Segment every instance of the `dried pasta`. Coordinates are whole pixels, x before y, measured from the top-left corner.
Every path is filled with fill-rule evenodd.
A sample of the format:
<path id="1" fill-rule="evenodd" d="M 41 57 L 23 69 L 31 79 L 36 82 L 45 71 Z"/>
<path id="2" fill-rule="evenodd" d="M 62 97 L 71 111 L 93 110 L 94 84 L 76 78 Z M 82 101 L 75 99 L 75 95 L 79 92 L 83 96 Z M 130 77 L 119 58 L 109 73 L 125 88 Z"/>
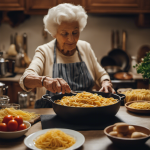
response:
<path id="1" fill-rule="evenodd" d="M 145 110 L 150 110 L 150 103 L 148 102 L 135 102 L 131 104 L 128 106 L 128 107 L 136 109 Z"/>
<path id="2" fill-rule="evenodd" d="M 144 89 L 134 89 L 134 90 L 123 92 L 122 93 L 126 95 L 125 102 L 134 101 L 141 100 L 145 100 L 150 101 L 150 90 Z"/>
<path id="3" fill-rule="evenodd" d="M 6 109 L 1 109 L 0 112 L 0 122 L 2 122 L 3 118 L 7 115 L 11 115 L 15 117 L 16 116 L 18 115 L 22 117 L 24 119 L 22 120 L 28 121 L 32 119 L 37 117 L 39 114 L 36 114 L 33 112 L 30 113 L 30 112 L 19 110 L 17 110 L 13 108 L 4 108 Z"/>
<path id="4" fill-rule="evenodd" d="M 107 98 L 105 98 L 100 95 L 96 94 L 94 94 L 87 92 L 83 92 L 81 93 L 76 94 L 78 95 L 72 96 L 65 96 L 60 100 L 56 100 L 55 103 L 66 106 L 77 107 L 97 107 L 110 105 L 114 104 L 118 102 L 117 99 L 111 98 L 113 97 Z"/>
<path id="5" fill-rule="evenodd" d="M 60 130 L 56 129 L 53 129 L 48 131 L 44 134 L 39 136 L 35 141 L 35 146 L 40 149 L 49 150 L 63 150 L 70 147 L 74 144 L 75 144 L 76 140 L 74 138 Z"/>

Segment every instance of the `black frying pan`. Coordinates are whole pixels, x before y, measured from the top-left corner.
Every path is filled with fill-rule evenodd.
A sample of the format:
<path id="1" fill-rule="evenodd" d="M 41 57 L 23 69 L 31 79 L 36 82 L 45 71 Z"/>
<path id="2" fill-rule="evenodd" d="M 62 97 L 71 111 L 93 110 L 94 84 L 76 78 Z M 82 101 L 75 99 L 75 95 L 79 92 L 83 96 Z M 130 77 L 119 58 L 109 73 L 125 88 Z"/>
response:
<path id="1" fill-rule="evenodd" d="M 104 56 L 101 60 L 101 62 L 100 62 L 102 66 L 102 67 L 109 66 L 116 66 L 117 65 L 115 60 L 110 56 Z"/>
<path id="2" fill-rule="evenodd" d="M 59 99 L 59 100 L 64 96 L 70 96 L 75 95 L 71 93 L 67 94 L 60 94 L 53 96 L 52 96 L 50 100 L 51 100 L 53 109 L 58 116 L 64 120 L 68 121 L 73 121 L 88 120 L 90 118 L 97 118 L 95 119 L 105 118 L 113 116 L 115 116 L 119 109 L 121 104 L 121 100 L 122 100 L 126 97 L 120 97 L 119 95 L 110 93 L 106 93 L 102 92 L 93 91 L 90 93 L 97 93 L 98 95 L 102 95 L 102 96 L 107 98 L 112 97 L 115 99 L 118 99 L 118 102 L 112 105 L 105 106 L 99 107 L 92 107 L 88 108 L 82 107 L 73 107 L 60 105 L 55 103 L 54 101 Z"/>
<path id="3" fill-rule="evenodd" d="M 112 57 L 116 62 L 117 66 L 120 66 L 122 68 L 120 69 L 126 72 L 129 70 L 130 64 L 129 66 L 130 61 L 129 57 L 126 52 L 121 49 L 115 49 L 111 50 L 108 54 L 108 56 Z"/>

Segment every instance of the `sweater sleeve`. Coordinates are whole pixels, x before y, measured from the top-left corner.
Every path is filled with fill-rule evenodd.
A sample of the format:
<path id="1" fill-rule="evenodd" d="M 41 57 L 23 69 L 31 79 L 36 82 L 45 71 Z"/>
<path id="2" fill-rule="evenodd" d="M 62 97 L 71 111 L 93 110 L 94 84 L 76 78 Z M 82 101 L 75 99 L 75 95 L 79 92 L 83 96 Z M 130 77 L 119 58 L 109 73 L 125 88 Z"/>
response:
<path id="1" fill-rule="evenodd" d="M 106 79 L 110 80 L 110 78 L 108 74 L 105 70 L 106 69 L 102 68 L 102 66 L 98 63 L 97 58 L 95 55 L 94 51 L 92 49 L 90 44 L 88 42 L 88 46 L 87 46 L 89 50 L 90 58 L 92 65 L 94 69 L 92 70 L 94 70 L 95 78 L 95 82 L 100 86 L 101 86 L 101 82 Z"/>
<path id="2" fill-rule="evenodd" d="M 24 82 L 23 81 L 27 75 L 32 74 L 41 76 L 43 73 L 44 68 L 45 56 L 44 51 L 39 47 L 38 47 L 35 52 L 35 54 L 31 63 L 27 69 L 25 71 L 20 79 L 19 83 L 22 89 L 28 92 L 32 90 L 33 89 L 28 89 L 24 86 Z"/>

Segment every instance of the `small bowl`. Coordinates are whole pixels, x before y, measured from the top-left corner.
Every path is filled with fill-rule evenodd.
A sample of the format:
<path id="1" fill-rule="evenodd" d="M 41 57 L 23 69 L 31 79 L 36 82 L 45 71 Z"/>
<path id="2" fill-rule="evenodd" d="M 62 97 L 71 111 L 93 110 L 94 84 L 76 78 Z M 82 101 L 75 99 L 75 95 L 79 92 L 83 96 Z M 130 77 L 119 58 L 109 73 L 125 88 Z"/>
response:
<path id="1" fill-rule="evenodd" d="M 149 109 L 145 110 L 147 109 L 137 109 L 129 107 L 130 104 L 135 103 L 146 102 L 150 103 L 150 101 L 140 100 L 136 101 L 131 101 L 126 103 L 125 106 L 126 107 L 128 111 L 135 113 L 142 114 L 149 114 L 150 116 L 150 110 Z"/>
<path id="2" fill-rule="evenodd" d="M 26 124 L 27 128 L 23 130 L 10 132 L 8 131 L 6 132 L 0 131 L 0 138 L 3 139 L 13 139 L 18 138 L 22 136 L 30 129 L 31 125 L 28 121 L 23 121 L 24 124 Z"/>
<path id="3" fill-rule="evenodd" d="M 8 108 L 20 109 L 20 104 L 12 103 L 8 103 Z"/>
<path id="4" fill-rule="evenodd" d="M 150 130 L 147 128 L 140 126 L 136 125 L 132 125 L 134 126 L 136 131 L 138 132 L 142 132 L 146 134 L 148 134 L 148 135 L 147 137 L 137 138 L 124 138 L 112 136 L 108 133 L 112 131 L 113 131 L 113 127 L 116 125 L 112 125 L 107 127 L 104 129 L 105 136 L 106 135 L 114 144 L 122 147 L 123 145 L 123 147 L 126 146 L 131 146 L 129 147 L 133 146 L 137 146 L 142 145 L 150 138 Z"/>

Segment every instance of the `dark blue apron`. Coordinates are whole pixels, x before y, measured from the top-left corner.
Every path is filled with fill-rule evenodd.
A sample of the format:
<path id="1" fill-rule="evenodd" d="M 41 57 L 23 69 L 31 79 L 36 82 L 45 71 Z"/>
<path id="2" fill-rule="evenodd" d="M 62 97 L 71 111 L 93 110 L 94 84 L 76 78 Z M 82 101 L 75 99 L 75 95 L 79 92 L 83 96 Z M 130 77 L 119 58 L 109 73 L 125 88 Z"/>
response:
<path id="1" fill-rule="evenodd" d="M 71 63 L 64 64 L 56 62 L 56 40 L 54 47 L 54 56 L 53 73 L 53 78 L 61 78 L 65 80 L 68 84 L 72 90 L 77 91 L 91 91 L 93 86 L 94 86 L 94 81 L 90 74 L 86 65 L 85 62 L 83 62 L 79 51 L 77 47 L 77 49 L 81 62 Z M 51 96 L 52 96 L 58 93 L 53 93 L 47 90 L 46 95 L 45 95 L 39 100 L 37 100 L 35 104 L 35 108 L 48 108 L 52 107 L 51 102 L 47 100 L 43 97 L 48 95 Z"/>

